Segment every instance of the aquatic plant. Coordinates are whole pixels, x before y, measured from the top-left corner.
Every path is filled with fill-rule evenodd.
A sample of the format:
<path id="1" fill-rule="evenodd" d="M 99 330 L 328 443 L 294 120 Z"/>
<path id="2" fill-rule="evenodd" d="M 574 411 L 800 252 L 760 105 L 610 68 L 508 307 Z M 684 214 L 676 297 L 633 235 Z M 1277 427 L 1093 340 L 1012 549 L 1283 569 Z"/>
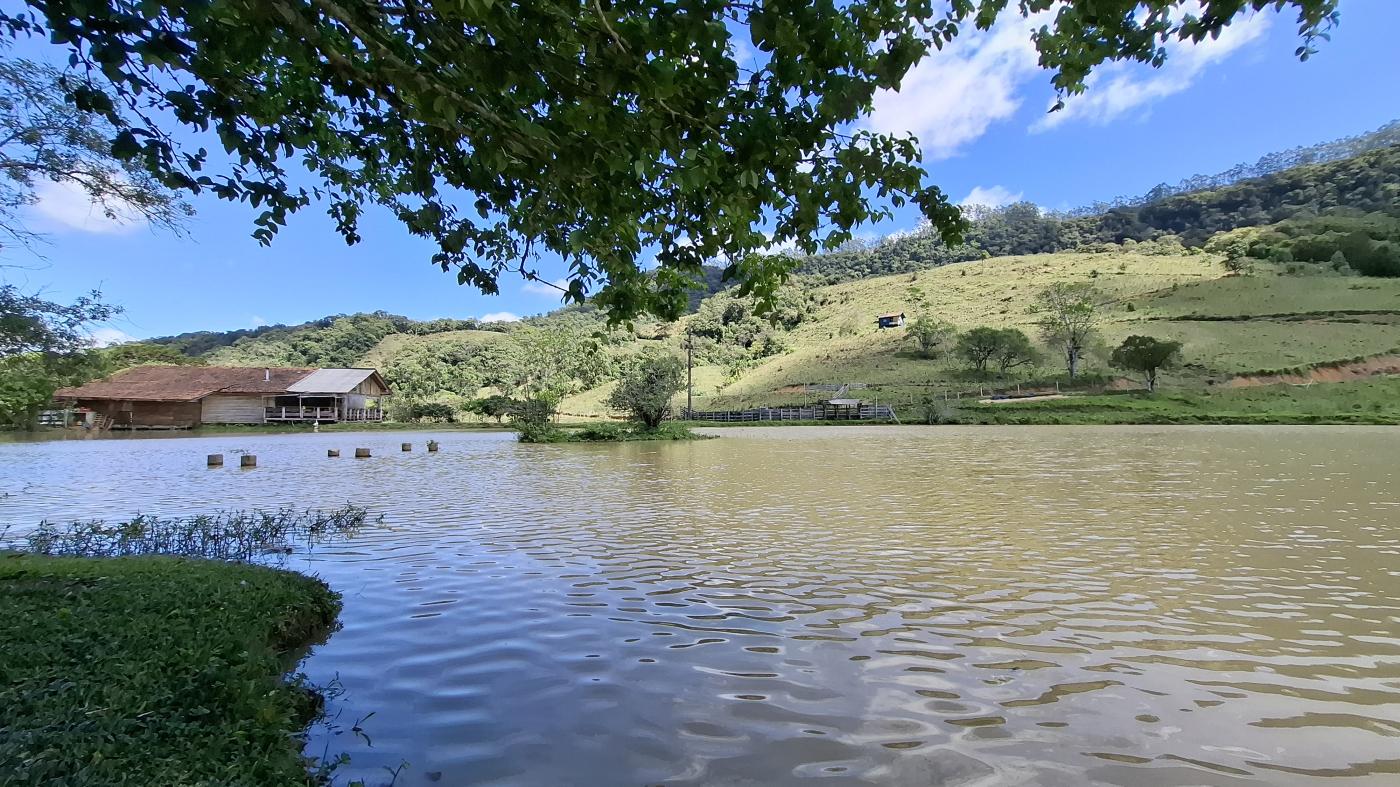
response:
<path id="1" fill-rule="evenodd" d="M 350 504 L 328 511 L 284 507 L 276 510 L 222 511 L 211 514 L 169 517 L 139 514 L 129 520 L 111 524 L 99 519 L 60 524 L 45 521 L 33 530 L 6 541 L 0 533 L 0 546 L 47 556 L 106 557 L 153 555 L 175 555 L 246 563 L 262 556 L 291 553 L 294 544 L 314 545 L 330 539 L 352 536 L 372 518 L 367 508 Z M 379 522 L 384 518 L 380 515 L 372 521 Z"/>

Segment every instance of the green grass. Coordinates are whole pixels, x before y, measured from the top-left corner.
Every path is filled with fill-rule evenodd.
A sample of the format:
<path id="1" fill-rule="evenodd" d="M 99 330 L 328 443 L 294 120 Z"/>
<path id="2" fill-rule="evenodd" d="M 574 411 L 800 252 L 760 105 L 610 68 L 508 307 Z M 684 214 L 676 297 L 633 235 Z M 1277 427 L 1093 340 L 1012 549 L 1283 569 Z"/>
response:
<path id="1" fill-rule="evenodd" d="M 694 433 L 684 425 L 674 422 L 663 423 L 657 429 L 649 430 L 633 424 L 601 422 L 600 423 L 535 426 L 523 425 L 518 428 L 521 443 L 614 442 L 665 441 L 678 441 L 707 439 L 707 436 Z"/>
<path id="2" fill-rule="evenodd" d="M 1154 394 L 1132 393 L 1071 397 L 1027 403 L 971 404 L 954 407 L 950 422 L 968 424 L 1359 424 L 1400 425 L 1400 378 L 1378 378 L 1369 380 L 1307 385 L 1278 385 L 1218 390 L 1207 393 L 1167 389 Z"/>
<path id="3" fill-rule="evenodd" d="M 297 736 L 318 710 L 314 695 L 281 679 L 290 662 L 286 654 L 326 636 L 339 609 L 338 596 L 318 580 L 270 568 L 167 557 L 117 558 L 53 558 L 0 553 L 0 785 L 296 785 L 310 781 Z"/>

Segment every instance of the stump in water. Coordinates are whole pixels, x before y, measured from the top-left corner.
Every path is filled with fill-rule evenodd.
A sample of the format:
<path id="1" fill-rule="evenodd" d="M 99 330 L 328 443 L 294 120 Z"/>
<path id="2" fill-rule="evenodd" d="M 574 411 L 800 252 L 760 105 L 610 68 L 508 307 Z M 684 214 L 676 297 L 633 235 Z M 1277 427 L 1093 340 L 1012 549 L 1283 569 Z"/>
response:
<path id="1" fill-rule="evenodd" d="M 369 458 L 371 455 L 369 448 L 355 448 L 355 458 Z"/>
<path id="2" fill-rule="evenodd" d="M 341 455 L 339 449 L 327 449 L 327 458 L 337 458 Z"/>
<path id="3" fill-rule="evenodd" d="M 427 442 L 427 448 L 428 452 L 437 452 L 439 448 L 439 444 L 435 441 L 431 440 Z"/>
<path id="4" fill-rule="evenodd" d="M 212 468 L 215 467 L 222 467 L 224 463 L 224 458 L 223 454 L 211 454 L 207 456 L 207 466 Z"/>
<path id="5" fill-rule="evenodd" d="M 245 454 L 240 457 L 240 466 L 243 468 L 255 468 L 257 464 L 257 459 L 255 455 Z"/>
<path id="6" fill-rule="evenodd" d="M 401 450 L 404 452 L 410 452 L 412 449 L 412 443 L 406 442 L 401 444 Z"/>

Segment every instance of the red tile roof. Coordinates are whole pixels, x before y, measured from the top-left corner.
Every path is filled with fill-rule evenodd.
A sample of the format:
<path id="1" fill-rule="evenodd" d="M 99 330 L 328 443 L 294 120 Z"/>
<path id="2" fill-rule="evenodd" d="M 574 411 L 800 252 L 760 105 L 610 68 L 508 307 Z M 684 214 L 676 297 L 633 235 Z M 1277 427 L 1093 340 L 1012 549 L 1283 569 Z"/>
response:
<path id="1" fill-rule="evenodd" d="M 60 389 L 54 394 L 54 399 L 98 399 L 144 401 L 194 401 L 214 393 L 237 394 L 272 394 L 285 392 L 287 387 L 313 372 L 313 368 L 278 367 L 138 366 L 80 386 Z"/>

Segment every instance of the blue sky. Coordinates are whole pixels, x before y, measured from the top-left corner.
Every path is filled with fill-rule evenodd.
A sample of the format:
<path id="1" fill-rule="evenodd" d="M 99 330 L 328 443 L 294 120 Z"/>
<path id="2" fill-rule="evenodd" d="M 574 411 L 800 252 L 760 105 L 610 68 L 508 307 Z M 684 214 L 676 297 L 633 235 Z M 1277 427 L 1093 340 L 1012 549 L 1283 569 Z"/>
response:
<path id="1" fill-rule="evenodd" d="M 1037 70 L 1023 20 L 1006 20 L 987 33 L 962 38 L 917 66 L 899 93 L 880 96 L 866 126 L 883 131 L 914 132 L 924 145 L 929 182 L 942 186 L 954 199 L 995 203 L 1018 197 L 1055 209 L 1144 192 L 1159 183 L 1222 170 L 1273 151 L 1368 131 L 1400 116 L 1400 51 L 1392 37 L 1400 25 L 1400 3 L 1393 0 L 1342 0 L 1342 24 L 1319 54 L 1304 64 L 1294 57 L 1296 25 L 1292 16 L 1269 12 L 1238 22 L 1220 39 L 1195 48 L 1180 47 L 1162 70 L 1112 66 L 1096 75 L 1088 93 L 1052 117 L 1044 113 L 1052 98 L 1047 74 Z M 51 189 L 31 214 L 31 226 L 49 235 L 39 255 L 7 249 L 5 279 L 65 300 L 95 286 L 127 311 L 103 337 L 147 337 L 188 331 L 244 328 L 269 323 L 296 323 L 330 314 L 382 310 L 420 318 L 535 314 L 558 306 L 557 292 L 509 278 L 502 281 L 500 296 L 484 296 L 430 265 L 431 245 L 410 237 L 393 219 L 374 211 L 363 224 L 363 243 L 348 248 L 323 213 L 310 209 L 294 217 L 270 248 L 251 240 L 251 208 L 198 197 L 186 238 L 101 220 L 79 199 L 61 189 Z M 878 235 L 913 226 L 918 216 L 905 210 L 895 222 L 866 229 Z M 541 270 L 551 276 L 563 273 L 546 262 Z"/>

